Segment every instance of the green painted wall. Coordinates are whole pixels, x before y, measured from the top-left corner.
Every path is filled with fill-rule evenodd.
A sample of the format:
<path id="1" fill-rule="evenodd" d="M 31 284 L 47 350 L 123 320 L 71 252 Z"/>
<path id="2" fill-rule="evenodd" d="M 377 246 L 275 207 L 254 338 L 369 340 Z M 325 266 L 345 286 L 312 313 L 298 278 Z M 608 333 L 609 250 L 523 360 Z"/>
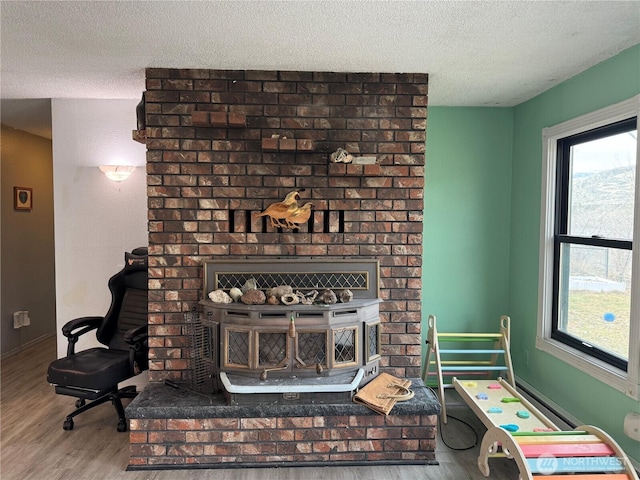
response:
<path id="1" fill-rule="evenodd" d="M 512 122 L 512 108 L 471 108 L 429 107 L 427 123 L 423 273 L 423 337 L 427 330 L 425 323 L 428 314 L 436 314 L 440 331 L 498 332 L 499 316 L 508 312 L 508 274 Z"/>
<path id="2" fill-rule="evenodd" d="M 640 46 L 636 46 L 590 69 L 529 101 L 514 107 L 512 176 L 509 293 L 509 313 L 512 318 L 512 350 L 516 374 L 581 421 L 601 427 L 616 439 L 631 457 L 640 462 L 640 444 L 623 435 L 623 416 L 630 411 L 640 411 L 640 403 L 547 354 L 535 349 L 537 319 L 541 173 L 542 169 L 542 129 L 640 94 Z M 524 362 L 524 350 L 529 353 L 529 365 Z"/>
<path id="3" fill-rule="evenodd" d="M 431 312 L 437 316 L 440 331 L 465 332 L 497 331 L 499 314 L 509 314 L 512 319 L 512 354 L 517 375 L 582 422 L 599 426 L 613 436 L 636 462 L 640 462 L 640 444 L 623 435 L 623 416 L 630 411 L 640 412 L 640 403 L 609 387 L 574 368 L 535 348 L 538 292 L 538 268 L 542 155 L 542 129 L 640 94 L 640 46 L 635 46 L 515 108 L 483 108 L 429 107 L 427 123 L 423 274 L 423 336 L 427 336 L 426 319 Z M 525 363 L 525 350 L 530 358 Z"/>

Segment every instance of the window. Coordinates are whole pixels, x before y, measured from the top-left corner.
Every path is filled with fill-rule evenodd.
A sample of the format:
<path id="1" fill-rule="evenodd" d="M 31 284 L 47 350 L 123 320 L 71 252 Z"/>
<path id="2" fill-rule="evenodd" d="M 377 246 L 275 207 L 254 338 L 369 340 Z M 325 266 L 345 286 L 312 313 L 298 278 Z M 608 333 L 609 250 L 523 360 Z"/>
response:
<path id="1" fill-rule="evenodd" d="M 633 250 L 633 238 L 640 238 L 640 197 L 636 163 L 638 149 L 637 134 L 637 120 L 640 96 L 621 103 L 544 130 L 543 135 L 543 180 L 538 331 L 537 346 L 637 399 L 640 380 L 640 319 L 640 281 L 633 281 L 640 278 L 640 252 Z"/>

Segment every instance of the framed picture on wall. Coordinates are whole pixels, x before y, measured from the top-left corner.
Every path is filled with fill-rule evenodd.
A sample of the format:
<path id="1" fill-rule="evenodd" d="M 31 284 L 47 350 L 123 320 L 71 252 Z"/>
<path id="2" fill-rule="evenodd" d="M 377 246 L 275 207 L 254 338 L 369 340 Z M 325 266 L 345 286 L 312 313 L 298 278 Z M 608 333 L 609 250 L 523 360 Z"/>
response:
<path id="1" fill-rule="evenodd" d="M 30 211 L 32 208 L 32 197 L 33 195 L 32 188 L 26 187 L 19 187 L 15 186 L 14 189 L 14 210 L 23 210 Z"/>

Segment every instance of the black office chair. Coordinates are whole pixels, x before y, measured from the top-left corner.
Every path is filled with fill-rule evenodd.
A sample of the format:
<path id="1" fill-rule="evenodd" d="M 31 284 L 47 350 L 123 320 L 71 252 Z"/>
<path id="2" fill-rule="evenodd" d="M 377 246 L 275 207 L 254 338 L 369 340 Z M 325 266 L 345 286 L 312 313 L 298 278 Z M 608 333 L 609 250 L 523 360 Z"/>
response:
<path id="1" fill-rule="evenodd" d="M 63 430 L 72 430 L 74 426 L 73 417 L 89 409 L 108 401 L 112 401 L 119 418 L 117 429 L 121 433 L 127 430 L 127 422 L 121 398 L 133 398 L 137 393 L 134 385 L 118 389 L 118 384 L 137 375 L 148 368 L 147 318 L 148 314 L 148 293 L 147 248 L 138 248 L 129 253 L 125 253 L 125 267 L 109 279 L 108 285 L 112 295 L 111 305 L 105 317 L 95 316 L 78 318 L 70 321 L 62 327 L 62 333 L 68 338 L 67 355 L 52 362 L 48 368 L 47 379 L 54 387 L 57 394 L 77 397 L 76 410 L 67 416 L 63 424 Z M 75 346 L 80 336 L 96 329 L 96 339 L 105 346 L 87 349 L 76 353 Z"/>

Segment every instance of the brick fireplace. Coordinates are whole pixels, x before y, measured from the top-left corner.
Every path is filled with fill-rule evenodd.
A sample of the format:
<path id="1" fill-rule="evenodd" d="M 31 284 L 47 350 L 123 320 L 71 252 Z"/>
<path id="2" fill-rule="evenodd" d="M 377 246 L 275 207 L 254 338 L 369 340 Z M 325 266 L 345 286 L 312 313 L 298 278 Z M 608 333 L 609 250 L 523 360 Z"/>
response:
<path id="1" fill-rule="evenodd" d="M 399 377 L 420 377 L 421 345 L 421 269 L 427 74 L 297 72 L 285 71 L 245 71 L 153 68 L 146 71 L 146 127 L 142 141 L 146 141 L 149 224 L 149 332 L 151 389 L 160 389 L 165 379 L 184 383 L 189 375 L 184 313 L 199 308 L 203 285 L 203 262 L 213 259 L 240 259 L 317 258 L 378 259 L 380 267 L 380 369 Z M 242 445 L 229 454 L 221 453 L 222 431 L 240 432 L 243 424 L 250 429 L 283 429 L 295 438 L 297 428 L 350 426 L 354 445 L 350 450 L 347 439 L 338 439 L 340 454 L 325 445 L 309 443 L 308 457 L 327 460 L 359 458 L 355 451 L 366 451 L 376 441 L 367 460 L 390 458 L 433 459 L 434 435 L 435 415 L 408 409 L 396 418 L 371 417 L 361 412 L 319 417 L 307 411 L 284 415 L 224 419 L 183 417 L 135 418 L 131 421 L 131 466 L 198 464 L 197 455 L 217 451 L 207 462 L 237 462 L 243 452 L 260 450 L 257 434 L 243 434 Z M 250 216 L 294 190 L 300 191 L 301 202 L 314 203 L 312 218 L 295 231 L 274 228 L 266 220 Z M 341 147 L 356 157 L 376 157 L 373 164 L 330 163 L 329 155 Z M 396 429 L 387 443 L 375 437 L 385 424 Z M 274 456 L 287 461 L 286 449 L 291 446 L 269 446 Z M 316 441 L 328 442 L 332 433 Z"/>

